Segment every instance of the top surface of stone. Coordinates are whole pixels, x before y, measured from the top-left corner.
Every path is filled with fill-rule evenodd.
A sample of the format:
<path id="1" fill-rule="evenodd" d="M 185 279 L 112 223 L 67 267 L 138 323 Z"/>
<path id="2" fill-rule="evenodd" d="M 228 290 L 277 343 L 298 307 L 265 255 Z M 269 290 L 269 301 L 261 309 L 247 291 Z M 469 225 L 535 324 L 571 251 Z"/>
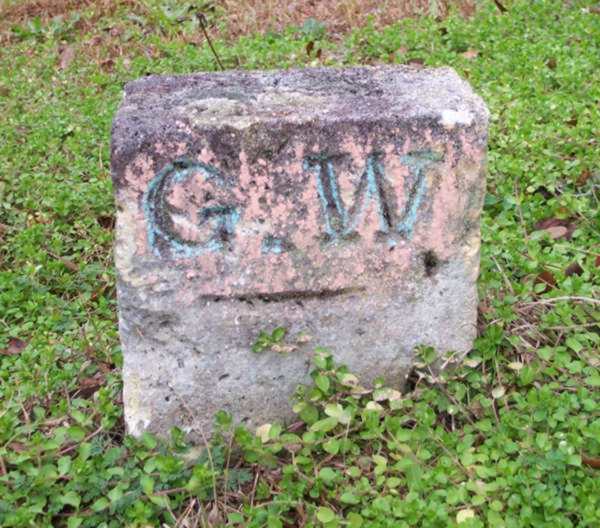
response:
<path id="1" fill-rule="evenodd" d="M 450 68 L 418 69 L 402 66 L 386 66 L 339 69 L 315 68 L 270 72 L 243 72 L 203 73 L 186 76 L 152 76 L 131 82 L 125 88 L 125 100 L 119 112 L 120 117 L 134 116 L 139 124 L 147 120 L 154 123 L 162 117 L 184 118 L 200 128 L 225 125 L 240 129 L 262 122 L 347 121 L 434 119 L 442 124 L 467 126 L 487 121 L 487 110 L 482 100 L 472 91 L 471 87 Z"/>

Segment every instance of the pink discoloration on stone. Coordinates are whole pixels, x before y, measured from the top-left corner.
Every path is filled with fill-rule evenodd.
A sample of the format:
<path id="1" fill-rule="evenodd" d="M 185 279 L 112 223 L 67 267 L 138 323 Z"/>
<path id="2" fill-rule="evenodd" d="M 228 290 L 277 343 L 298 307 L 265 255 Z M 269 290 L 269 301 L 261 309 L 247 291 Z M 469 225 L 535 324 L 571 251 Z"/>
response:
<path id="1" fill-rule="evenodd" d="M 141 154 L 125 169 L 124 177 L 128 185 L 128 188 L 141 193 L 145 192 L 146 189 L 149 182 L 153 177 L 154 165 L 151 159 L 146 155 Z"/>
<path id="2" fill-rule="evenodd" d="M 134 235 L 129 242 L 135 248 L 134 252 L 138 255 L 143 255 L 147 254 L 149 250 L 145 227 L 145 217 L 143 211 L 138 205 L 141 200 L 140 192 L 133 188 L 125 188 L 120 191 L 119 201 L 129 204 L 128 211 L 129 215 L 128 218 L 129 228 Z M 130 173 L 130 168 L 125 172 Z"/>
<path id="3" fill-rule="evenodd" d="M 189 189 L 181 185 L 171 188 L 169 195 L 167 196 L 167 200 L 170 205 L 177 208 L 182 209 L 186 207 L 186 203 L 188 203 L 188 192 L 191 191 L 191 184 Z"/>
<path id="4" fill-rule="evenodd" d="M 294 151 L 295 159 L 299 160 L 303 160 L 305 156 L 305 145 L 302 143 L 295 143 L 294 147 Z"/>
<path id="5" fill-rule="evenodd" d="M 394 213 L 389 235 L 381 234 L 381 219 L 377 201 L 359 194 L 359 184 L 366 169 L 366 159 L 376 148 L 377 137 L 359 139 L 348 135 L 341 142 L 339 158 L 334 158 L 334 166 L 341 203 L 348 213 L 361 201 L 367 201 L 361 215 L 356 215 L 358 234 L 351 240 L 326 241 L 324 212 L 320 200 L 316 176 L 304 166 L 304 145 L 295 143 L 291 149 L 293 156 L 285 160 L 281 168 L 270 166 L 263 157 L 252 164 L 245 150 L 239 153 L 239 169 L 234 187 L 220 187 L 199 171 L 185 181 L 172 185 L 166 195 L 166 201 L 171 208 L 169 216 L 174 232 L 183 240 L 191 243 L 208 244 L 214 228 L 199 216 L 201 208 L 218 208 L 220 204 L 235 202 L 241 205 L 230 249 L 226 251 L 207 251 L 196 257 L 177 259 L 196 269 L 193 283 L 183 288 L 198 295 L 232 295 L 273 294 L 291 291 L 341 289 L 369 286 L 382 271 L 395 280 L 402 280 L 416 249 L 432 250 L 441 259 L 451 258 L 456 240 L 462 234 L 457 231 L 467 203 L 466 182 L 461 187 L 456 179 L 455 166 L 467 153 L 473 164 L 481 164 L 482 152 L 462 137 L 462 152 L 456 153 L 450 143 L 443 147 L 437 142 L 416 144 L 410 137 L 401 137 L 395 142 L 388 142 L 380 149 L 385 181 L 384 195 Z M 399 217 L 405 210 L 410 196 L 411 170 L 402 159 L 411 151 L 426 148 L 438 151 L 444 148 L 443 159 L 425 172 L 427 195 L 416 214 L 415 229 L 410 242 L 393 232 Z M 152 175 L 151 162 L 139 156 L 125 174 L 132 184 L 128 192 L 138 192 L 136 203 L 143 202 L 142 181 L 147 185 Z M 147 243 L 147 220 L 141 210 L 137 214 L 137 254 L 152 253 Z M 227 170 L 215 163 L 219 156 L 204 146 L 197 160 L 212 165 L 228 177 Z M 272 248 L 266 247 L 269 237 L 283 240 L 281 253 L 272 253 Z M 135 170 L 142 170 L 143 177 L 134 180 Z M 425 130 L 424 137 L 431 138 L 431 131 Z M 336 166 L 337 159 L 344 163 Z"/>
<path id="6" fill-rule="evenodd" d="M 427 230 L 421 230 L 420 234 L 432 250 L 436 252 L 442 260 L 449 258 L 454 251 L 457 224 L 461 220 L 464 213 L 460 208 L 460 200 L 461 194 L 455 174 L 451 166 L 456 163 L 452 146 L 448 145 L 444 162 L 440 168 L 440 177 L 438 181 L 438 189 L 433 198 L 432 208 L 433 214 Z"/>
<path id="7" fill-rule="evenodd" d="M 199 161 L 206 163 L 211 163 L 214 161 L 213 158 L 213 154 L 210 150 L 205 147 L 200 151 Z"/>
<path id="8" fill-rule="evenodd" d="M 452 146 L 447 144 L 443 159 L 425 174 L 428 194 L 417 214 L 411 245 L 396 234 L 394 228 L 410 197 L 407 178 L 411 178 L 410 168 L 401 160 L 415 147 L 409 138 L 403 137 L 396 143 L 386 143 L 381 150 L 386 185 L 385 196 L 395 214 L 388 236 L 382 235 L 377 201 L 359 194 L 359 184 L 366 168 L 366 159 L 373 150 L 376 138 L 360 142 L 348 135 L 341 144 L 341 160 L 346 155 L 346 164 L 336 171 L 341 203 L 349 214 L 358 201 L 368 201 L 361 215 L 356 216 L 358 233 L 353 240 L 327 241 L 324 229 L 324 212 L 320 201 L 316 176 L 305 168 L 303 159 L 294 157 L 285 161 L 282 169 L 268 166 L 262 157 L 252 166 L 245 151 L 239 153 L 238 183 L 232 188 L 220 187 L 199 171 L 185 181 L 172 185 L 165 197 L 171 209 L 169 216 L 174 232 L 184 241 L 207 245 L 214 228 L 199 216 L 201 208 L 215 208 L 232 201 L 242 204 L 230 251 L 208 251 L 196 257 L 178 259 L 195 268 L 193 284 L 185 286 L 185 292 L 192 291 L 199 295 L 223 295 L 224 290 L 233 295 L 270 294 L 291 291 L 338 289 L 368 286 L 381 271 L 401 281 L 416 247 L 434 251 L 440 259 L 448 259 L 453 253 L 457 226 L 467 204 L 465 190 L 458 185 L 454 171 L 457 158 Z M 134 203 L 142 203 L 141 181 L 149 181 L 151 174 L 148 159 L 138 158 L 125 175 L 131 180 L 136 169 L 142 169 L 143 176 L 128 190 L 139 193 Z M 147 220 L 141 210 L 137 214 L 137 254 L 152 253 L 147 243 Z M 285 241 L 281 254 L 272 254 L 264 247 L 269 236 Z M 208 164 L 219 157 L 205 147 L 197 160 Z M 474 163 L 481 163 L 481 151 L 469 146 Z M 295 144 L 291 152 L 303 155 L 304 146 Z M 278 185 L 291 191 L 286 193 L 277 192 Z M 278 182 L 273 176 L 276 172 L 284 181 Z M 434 143 L 430 147 L 438 151 L 441 147 Z M 359 250 L 363 251 L 361 258 L 356 258 Z"/>

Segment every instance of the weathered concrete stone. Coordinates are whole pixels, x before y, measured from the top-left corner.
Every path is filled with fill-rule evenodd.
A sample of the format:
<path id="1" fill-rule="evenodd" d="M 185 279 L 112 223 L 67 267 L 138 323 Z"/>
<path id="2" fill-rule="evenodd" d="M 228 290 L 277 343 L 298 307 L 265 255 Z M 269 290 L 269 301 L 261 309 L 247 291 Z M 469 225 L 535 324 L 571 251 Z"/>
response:
<path id="1" fill-rule="evenodd" d="M 149 430 L 164 434 L 170 426 L 209 431 L 214 412 L 223 408 L 251 426 L 290 415 L 289 397 L 298 383 L 307 381 L 311 354 L 316 344 L 330 348 L 337 360 L 348 365 L 366 383 L 381 375 L 399 386 L 410 368 L 416 344 L 432 345 L 441 351 L 467 352 L 475 336 L 476 298 L 488 112 L 483 102 L 451 69 L 415 70 L 400 66 L 350 69 L 313 69 L 279 72 L 236 72 L 175 77 L 150 77 L 130 83 L 113 126 L 112 169 L 118 210 L 116 251 L 120 324 L 124 358 L 124 401 L 127 426 L 133 435 Z M 280 326 L 313 339 L 292 352 L 249 350 L 261 330 Z"/>

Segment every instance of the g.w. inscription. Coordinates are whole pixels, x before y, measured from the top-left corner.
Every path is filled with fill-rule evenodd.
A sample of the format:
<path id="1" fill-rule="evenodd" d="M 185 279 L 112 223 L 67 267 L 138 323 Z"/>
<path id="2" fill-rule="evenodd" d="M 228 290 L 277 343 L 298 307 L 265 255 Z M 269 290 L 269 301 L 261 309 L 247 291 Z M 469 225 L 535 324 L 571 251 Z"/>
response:
<path id="1" fill-rule="evenodd" d="M 149 245 L 157 255 L 179 258 L 190 258 L 209 252 L 221 251 L 234 242 L 236 226 L 244 210 L 233 197 L 231 180 L 226 178 L 213 165 L 181 159 L 164 167 L 152 180 L 144 197 L 144 207 Z M 303 168 L 315 176 L 323 223 L 324 235 L 329 242 L 356 237 L 369 207 L 373 204 L 378 216 L 378 230 L 385 234 L 394 234 L 410 240 L 416 223 L 419 209 L 427 192 L 426 170 L 442 158 L 429 150 L 411 152 L 401 157 L 402 163 L 409 169 L 410 177 L 406 179 L 404 193 L 408 197 L 401 212 L 395 212 L 395 196 L 385 181 L 385 171 L 381 153 L 373 153 L 366 158 L 365 165 L 355 190 L 353 204 L 345 204 L 341 196 L 339 184 L 332 158 L 324 154 L 306 157 Z M 285 242 L 267 234 L 262 243 L 263 253 L 282 253 L 286 247 Z"/>

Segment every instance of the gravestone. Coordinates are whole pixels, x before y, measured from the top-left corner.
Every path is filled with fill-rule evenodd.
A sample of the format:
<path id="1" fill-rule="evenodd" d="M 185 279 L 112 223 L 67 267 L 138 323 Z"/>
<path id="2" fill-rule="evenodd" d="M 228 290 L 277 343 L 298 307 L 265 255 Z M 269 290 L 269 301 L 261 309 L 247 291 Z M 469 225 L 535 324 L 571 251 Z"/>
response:
<path id="1" fill-rule="evenodd" d="M 325 346 L 367 384 L 380 376 L 400 387 L 413 362 L 415 346 L 427 345 L 462 356 L 471 347 L 475 334 L 480 235 L 479 221 L 483 198 L 488 112 L 482 100 L 450 68 L 417 70 L 405 67 L 363 67 L 350 69 L 311 69 L 274 72 L 227 72 L 175 77 L 151 76 L 128 84 L 112 131 L 112 170 L 117 206 L 116 256 L 120 329 L 124 358 L 124 404 L 127 429 L 135 435 L 147 430 L 163 434 L 175 425 L 193 433 L 210 432 L 214 412 L 223 409 L 250 426 L 290 417 L 290 397 L 298 384 L 308 380 L 315 345 Z M 285 343 L 256 353 L 250 349 L 262 330 L 286 327 Z"/>

